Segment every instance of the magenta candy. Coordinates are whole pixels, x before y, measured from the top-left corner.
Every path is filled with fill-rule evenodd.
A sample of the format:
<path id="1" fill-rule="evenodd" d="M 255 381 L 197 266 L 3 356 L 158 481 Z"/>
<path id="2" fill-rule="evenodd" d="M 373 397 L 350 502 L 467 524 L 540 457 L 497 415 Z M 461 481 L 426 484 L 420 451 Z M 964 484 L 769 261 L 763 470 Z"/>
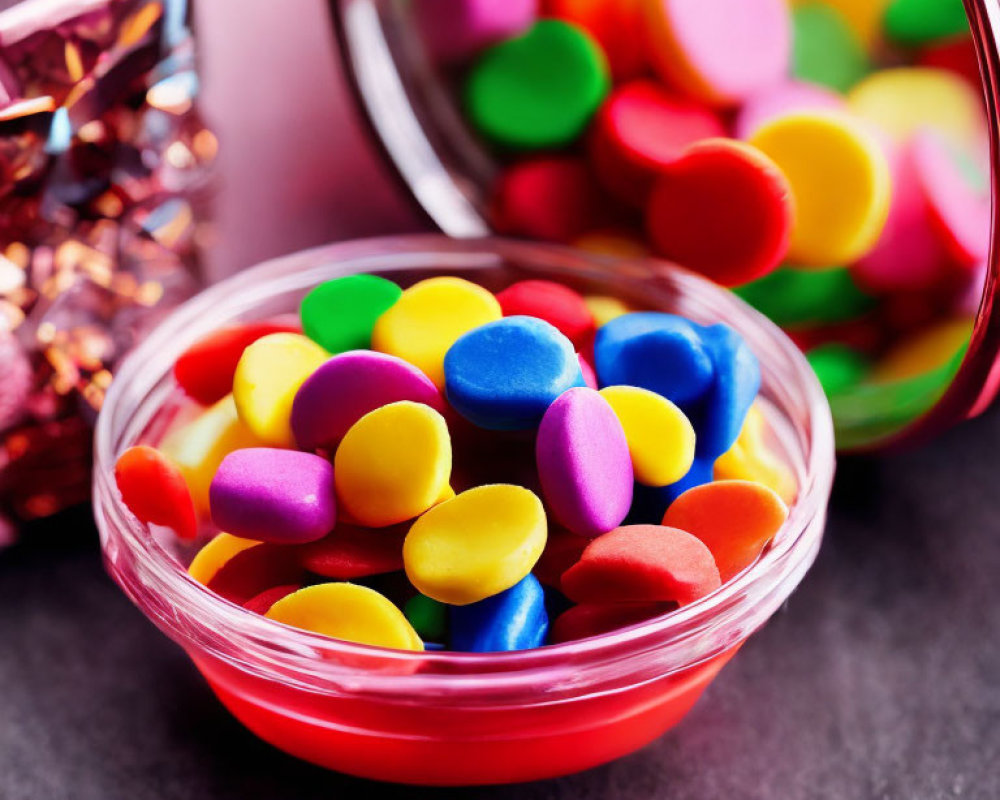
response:
<path id="1" fill-rule="evenodd" d="M 574 388 L 563 393 L 547 410 L 538 429 L 536 445 L 536 460 L 544 498 L 555 519 L 574 534 L 593 537 L 614 529 L 623 521 L 631 506 L 633 487 L 633 473 L 627 441 L 623 429 L 610 405 L 594 389 Z"/>
<path id="2" fill-rule="evenodd" d="M 578 359 L 583 377 L 586 386 L 593 389 L 598 389 L 598 384 L 596 374 L 594 369 L 582 354 L 578 354 Z"/>
<path id="3" fill-rule="evenodd" d="M 442 62 L 454 62 L 471 56 L 492 43 L 519 35 L 529 28 L 537 15 L 538 0 L 420 0 L 415 1 L 413 7 L 423 40 L 431 57 Z"/>
<path id="4" fill-rule="evenodd" d="M 789 80 L 764 89 L 751 96 L 741 108 L 735 120 L 735 134 L 737 138 L 746 139 L 765 123 L 781 115 L 795 111 L 826 110 L 842 110 L 846 105 L 842 96 L 831 89 L 806 82 Z"/>
<path id="5" fill-rule="evenodd" d="M 378 352 L 357 350 L 339 354 L 325 362 L 302 384 L 294 399 L 291 415 L 291 426 L 297 445 L 304 450 L 335 447 L 354 423 L 366 414 L 387 404 L 404 400 L 425 404 L 443 413 L 444 406 L 441 394 L 430 379 L 416 367 L 398 357 Z"/>
<path id="6" fill-rule="evenodd" d="M 225 457 L 214 476 L 210 488 L 210 507 L 213 523 L 222 530 L 238 537 L 285 544 L 307 543 L 322 538 L 333 529 L 336 521 L 335 493 L 332 464 L 320 456 L 296 451 L 270 448 L 248 448 L 234 451 Z"/>

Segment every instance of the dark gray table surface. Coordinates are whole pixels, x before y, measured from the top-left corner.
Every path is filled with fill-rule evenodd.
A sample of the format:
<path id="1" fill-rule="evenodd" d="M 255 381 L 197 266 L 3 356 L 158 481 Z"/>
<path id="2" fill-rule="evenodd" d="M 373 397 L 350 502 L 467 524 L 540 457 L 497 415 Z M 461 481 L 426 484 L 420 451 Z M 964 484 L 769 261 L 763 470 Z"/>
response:
<path id="1" fill-rule="evenodd" d="M 449 791 L 381 787 L 302 764 L 256 740 L 227 715 L 180 652 L 131 606 L 101 570 L 93 527 L 84 509 L 29 531 L 26 542 L 0 555 L 0 796 L 3 800 L 232 799 L 326 800 L 380 791 L 384 797 L 581 798 L 662 798 L 669 800 L 908 800 L 1000 798 L 1000 487 L 997 480 L 1000 409 L 918 450 L 894 455 L 842 460 L 826 540 L 817 564 L 784 609 L 740 653 L 681 726 L 638 754 L 582 774 L 532 785 Z"/>

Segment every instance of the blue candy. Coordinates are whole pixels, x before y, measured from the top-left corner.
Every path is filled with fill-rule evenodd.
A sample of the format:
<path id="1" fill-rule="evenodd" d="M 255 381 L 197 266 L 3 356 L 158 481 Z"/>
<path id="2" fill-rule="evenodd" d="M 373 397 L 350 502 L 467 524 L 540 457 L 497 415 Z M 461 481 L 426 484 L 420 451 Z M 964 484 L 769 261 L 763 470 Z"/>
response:
<path id="1" fill-rule="evenodd" d="M 444 362 L 445 386 L 448 400 L 457 411 L 476 425 L 491 430 L 524 430 L 536 428 L 550 404 L 567 389 L 585 385 L 577 356 L 571 341 L 549 323 L 533 317 L 511 316 L 475 328 L 458 339 L 447 352 Z"/>
<path id="2" fill-rule="evenodd" d="M 647 524 L 660 525 L 667 508 L 684 492 L 691 488 L 711 482 L 713 478 L 714 457 L 705 459 L 696 457 L 688 473 L 679 481 L 663 487 L 650 487 L 638 483 L 634 484 L 633 502 L 624 524 L 629 525 Z"/>
<path id="3" fill-rule="evenodd" d="M 532 573 L 510 588 L 501 593 L 469 605 L 452 607 L 450 613 L 451 650 L 473 652 L 497 652 L 529 649 L 541 646 L 544 642 L 549 626 L 549 619 L 546 610 L 544 589 Z"/>
<path id="4" fill-rule="evenodd" d="M 594 348 L 596 372 L 601 386 L 618 385 L 632 385 L 658 393 L 682 407 L 698 400 L 711 386 L 714 370 L 713 359 L 702 338 L 699 326 L 684 318 L 662 312 L 639 312 L 622 315 L 608 322 L 597 331 Z"/>
<path id="5" fill-rule="evenodd" d="M 760 389 L 761 377 L 759 362 L 740 335 L 724 324 L 718 324 L 702 329 L 702 338 L 711 355 L 714 366 L 714 381 L 697 408 L 691 410 L 689 414 L 696 431 L 696 456 L 713 459 L 728 451 L 738 437 L 747 414 Z"/>

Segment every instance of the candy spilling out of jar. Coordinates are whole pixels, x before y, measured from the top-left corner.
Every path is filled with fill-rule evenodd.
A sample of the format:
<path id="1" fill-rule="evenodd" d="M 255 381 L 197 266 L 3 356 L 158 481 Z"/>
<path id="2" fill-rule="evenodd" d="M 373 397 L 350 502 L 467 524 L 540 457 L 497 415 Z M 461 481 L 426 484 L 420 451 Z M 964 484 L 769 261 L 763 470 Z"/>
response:
<path id="1" fill-rule="evenodd" d="M 961 0 L 698 0 L 543 0 L 487 25 L 485 5 L 468 0 L 417 0 L 412 9 L 426 32 L 426 18 L 448 7 L 450 48 L 427 36 L 425 51 L 460 89 L 459 102 L 472 129 L 500 163 L 489 206 L 493 226 L 503 233 L 570 243 L 622 258 L 649 251 L 728 286 L 791 332 L 807 354 L 833 400 L 835 420 L 882 418 L 887 430 L 925 411 L 949 382 L 963 354 L 981 291 L 990 235 L 988 136 L 972 44 Z M 902 359 L 911 365 L 904 375 L 885 365 Z"/>
<path id="2" fill-rule="evenodd" d="M 460 277 L 432 277 L 403 289 L 382 277 L 358 274 L 329 281 L 307 293 L 300 307 L 301 326 L 283 319 L 220 330 L 189 348 L 176 362 L 173 376 L 186 400 L 157 434 L 121 453 L 114 473 L 124 504 L 138 520 L 201 545 L 189 566 L 189 575 L 222 598 L 282 623 L 342 640 L 408 650 L 514 651 L 586 637 L 655 617 L 705 597 L 752 565 L 784 523 L 796 493 L 796 476 L 781 458 L 758 397 L 761 375 L 758 361 L 741 337 L 724 324 L 704 326 L 674 314 L 631 310 L 613 298 L 585 297 L 566 285 L 539 280 L 516 282 L 497 294 Z"/>

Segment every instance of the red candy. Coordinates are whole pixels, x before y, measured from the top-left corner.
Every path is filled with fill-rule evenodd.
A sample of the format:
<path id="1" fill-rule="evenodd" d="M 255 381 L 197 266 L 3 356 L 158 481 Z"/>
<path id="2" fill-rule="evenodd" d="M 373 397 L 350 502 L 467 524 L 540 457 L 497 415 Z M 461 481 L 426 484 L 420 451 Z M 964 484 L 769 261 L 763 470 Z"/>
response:
<path id="1" fill-rule="evenodd" d="M 265 590 L 249 600 L 242 604 L 244 608 L 254 613 L 264 615 L 277 602 L 285 597 L 302 588 L 300 584 L 290 584 L 275 587 Z"/>
<path id="2" fill-rule="evenodd" d="M 176 466 L 158 451 L 151 447 L 140 445 L 128 449 L 119 457 L 115 467 L 115 479 L 124 503 L 141 522 L 171 527 L 181 539 L 193 539 L 197 531 L 197 518 L 191 494 L 182 475 Z"/>
<path id="3" fill-rule="evenodd" d="M 310 571 L 331 579 L 346 580 L 403 570 L 402 545 L 409 527 L 408 523 L 381 529 L 375 529 L 340 523 L 332 534 L 321 540 L 302 547 L 302 564 Z"/>
<path id="4" fill-rule="evenodd" d="M 545 16 L 560 18 L 576 24 L 585 29 L 597 40 L 606 54 L 613 77 L 617 80 L 627 79 L 641 73 L 645 65 L 643 48 L 637 45 L 643 34 L 642 0 L 546 0 L 543 7 Z"/>
<path id="5" fill-rule="evenodd" d="M 276 587 L 302 583 L 305 572 L 296 548 L 272 543 L 261 543 L 237 553 L 223 564 L 207 584 L 208 588 L 220 596 L 238 605 L 243 605 L 265 591 Z"/>
<path id="6" fill-rule="evenodd" d="M 547 541 L 543 553 L 535 565 L 532 571 L 541 583 L 558 589 L 561 584 L 562 575 L 579 560 L 583 552 L 592 540 L 575 534 L 565 529 L 550 523 Z"/>
<path id="7" fill-rule="evenodd" d="M 536 317 L 548 322 L 570 339 L 577 348 L 587 341 L 595 329 L 592 314 L 580 295 L 566 286 L 547 280 L 525 280 L 513 284 L 496 295 L 504 316 L 522 315 Z"/>
<path id="8" fill-rule="evenodd" d="M 638 602 L 602 605 L 596 604 L 585 604 L 574 606 L 563 613 L 553 622 L 550 631 L 550 642 L 556 644 L 595 636 L 639 623 L 668 612 L 676 607 L 671 603 L 651 603 Z"/>
<path id="9" fill-rule="evenodd" d="M 786 178 L 772 161 L 752 147 L 732 140 L 714 139 L 695 144 L 657 181 L 647 207 L 646 224 L 650 239 L 658 253 L 723 285 L 738 285 L 763 276 L 777 267 L 787 252 L 794 216 L 792 199 Z"/>
<path id="10" fill-rule="evenodd" d="M 698 538 L 682 530 L 654 525 L 633 525 L 620 527 L 596 538 L 587 546 L 578 562 L 563 574 L 561 585 L 563 593 L 576 603 L 658 602 L 674 601 L 682 605 L 692 602 L 712 592 L 721 585 L 720 575 L 711 552 Z"/>
<path id="11" fill-rule="evenodd" d="M 981 92 L 982 80 L 978 60 L 971 36 L 962 36 L 957 38 L 933 44 L 924 50 L 918 58 L 918 63 L 922 66 L 944 69 L 954 72 L 968 81 L 977 92 Z"/>
<path id="12" fill-rule="evenodd" d="M 556 157 L 527 160 L 511 166 L 501 176 L 494 201 L 494 217 L 497 228 L 502 232 L 555 241 L 569 242 L 604 222 L 608 215 L 607 201 L 585 163 L 581 159 L 570 157 Z"/>
<path id="13" fill-rule="evenodd" d="M 640 207 L 644 204 L 659 173 L 682 157 L 686 148 L 699 140 L 725 136 L 725 131 L 717 116 L 699 103 L 670 93 L 651 81 L 639 80 L 620 87 L 611 94 L 597 114 L 589 144 L 591 160 L 599 180 L 616 197 Z"/>
<path id="14" fill-rule="evenodd" d="M 245 348 L 262 337 L 273 333 L 286 332 L 299 333 L 300 329 L 295 325 L 272 323 L 251 323 L 216 331 L 193 345 L 178 358 L 174 367 L 174 375 L 177 382 L 188 395 L 200 403 L 207 405 L 217 402 L 232 391 L 234 373 Z"/>

